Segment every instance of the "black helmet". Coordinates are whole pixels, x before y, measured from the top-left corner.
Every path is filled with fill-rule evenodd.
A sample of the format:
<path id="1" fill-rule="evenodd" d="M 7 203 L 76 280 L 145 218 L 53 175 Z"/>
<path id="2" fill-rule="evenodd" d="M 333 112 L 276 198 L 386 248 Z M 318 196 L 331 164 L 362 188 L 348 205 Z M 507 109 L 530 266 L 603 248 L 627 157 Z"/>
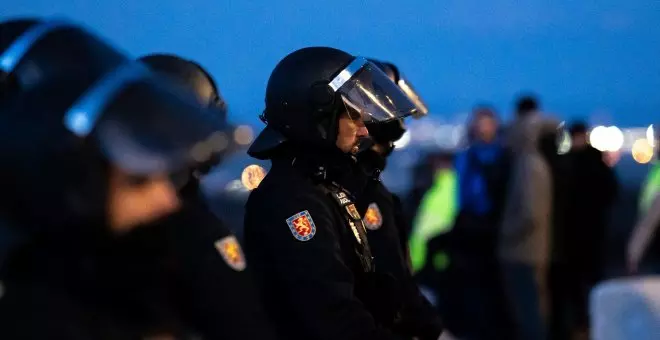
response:
<path id="1" fill-rule="evenodd" d="M 79 26 L 64 21 L 52 20 L 33 20 L 27 24 L 17 21 L 1 24 L 2 29 L 21 26 L 23 33 L 6 35 L 16 37 L 10 42 L 2 33 L 4 50 L 0 51 L 0 63 L 5 79 L 13 79 L 0 109 L 4 127 L 9 129 L 17 124 L 33 125 L 32 130 L 63 129 L 62 139 L 89 140 L 99 148 L 109 160 L 129 172 L 149 173 L 155 170 L 166 171 L 199 161 L 205 161 L 216 150 L 227 146 L 218 145 L 218 132 L 225 127 L 197 105 L 194 99 L 111 46 Z M 35 133 L 24 138 L 39 138 Z M 37 142 L 25 143 L 37 148 Z M 72 147 L 82 142 L 73 142 Z"/>
<path id="2" fill-rule="evenodd" d="M 183 85 L 186 91 L 192 91 L 202 107 L 208 108 L 216 117 L 221 124 L 229 126 L 227 119 L 227 108 L 226 103 L 222 97 L 213 78 L 208 71 L 198 64 L 192 61 L 184 59 L 178 56 L 166 54 L 151 54 L 137 59 L 146 65 L 152 70 L 169 77 L 173 81 L 178 84 Z M 214 166 L 220 163 L 225 153 L 218 152 L 205 163 L 203 163 L 195 170 L 203 174 L 207 172 Z M 231 144 L 231 138 L 227 137 L 227 143 Z M 227 153 L 230 148 L 224 149 Z"/>
<path id="3" fill-rule="evenodd" d="M 20 20 L 16 20 L 10 21 L 0 24 L 0 51 L 6 51 L 9 47 L 15 40 L 32 26 L 39 22 L 38 20 L 32 19 L 22 19 Z M 10 95 L 11 91 L 15 91 L 18 85 L 16 82 L 15 78 L 5 71 L 6 67 L 3 63 L 0 67 L 0 102 Z M 8 65 L 9 61 L 3 62 Z"/>
<path id="4" fill-rule="evenodd" d="M 103 215 L 106 205 L 100 204 L 105 198 L 108 164 L 116 166 L 130 174 L 138 176 L 171 171 L 205 160 L 217 145 L 217 133 L 224 128 L 190 96 L 83 28 L 67 22 L 34 20 L 11 38 L 3 33 L 0 63 L 6 80 L 13 79 L 8 95 L 0 104 L 0 155 L 4 194 L 0 196 L 0 207 L 14 215 L 51 224 L 74 223 L 77 219 Z M 17 27 L 15 22 L 0 24 L 0 33 L 8 27 Z"/>
<path id="5" fill-rule="evenodd" d="M 417 113 L 417 108 L 395 84 L 375 65 L 362 57 L 355 57 L 343 51 L 326 47 L 310 47 L 293 52 L 280 61 L 271 74 L 266 91 L 266 108 L 261 118 L 267 125 L 247 152 L 252 156 L 259 159 L 267 159 L 277 146 L 288 140 L 297 143 L 315 147 L 334 147 L 337 135 L 337 122 L 340 113 L 348 111 L 353 116 L 368 122 L 385 122 L 398 119 Z"/>
<path id="6" fill-rule="evenodd" d="M 150 69 L 171 77 L 175 82 L 180 83 L 193 91 L 202 106 L 215 109 L 222 121 L 226 121 L 227 111 L 226 103 L 222 97 L 214 80 L 210 73 L 197 63 L 193 61 L 185 59 L 175 55 L 165 54 L 150 54 L 137 59 L 146 64 Z"/>

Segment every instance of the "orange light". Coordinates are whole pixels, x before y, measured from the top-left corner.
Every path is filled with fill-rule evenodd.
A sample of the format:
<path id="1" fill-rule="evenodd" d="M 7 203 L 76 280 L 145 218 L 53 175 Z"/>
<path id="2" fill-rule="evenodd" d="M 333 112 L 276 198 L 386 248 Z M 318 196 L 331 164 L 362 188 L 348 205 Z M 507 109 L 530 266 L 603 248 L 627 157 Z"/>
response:
<path id="1" fill-rule="evenodd" d="M 244 187 L 250 191 L 258 187 L 261 182 L 265 176 L 267 172 L 264 168 L 255 164 L 253 164 L 246 167 L 243 171 L 241 175 L 241 181 Z"/>
<path id="2" fill-rule="evenodd" d="M 633 144 L 632 149 L 632 153 L 633 159 L 637 162 L 641 164 L 645 164 L 651 161 L 653 157 L 653 148 L 646 139 L 637 139 Z"/>
<path id="3" fill-rule="evenodd" d="M 241 125 L 236 128 L 234 132 L 234 139 L 237 144 L 242 145 L 246 145 L 250 144 L 253 140 L 254 139 L 254 135 L 253 131 L 251 127 L 246 125 Z"/>

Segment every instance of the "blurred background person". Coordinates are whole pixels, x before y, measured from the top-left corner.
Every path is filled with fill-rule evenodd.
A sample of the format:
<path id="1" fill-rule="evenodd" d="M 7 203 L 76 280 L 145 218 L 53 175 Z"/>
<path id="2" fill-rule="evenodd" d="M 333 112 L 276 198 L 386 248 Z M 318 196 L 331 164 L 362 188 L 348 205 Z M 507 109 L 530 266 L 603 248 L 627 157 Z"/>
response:
<path id="1" fill-rule="evenodd" d="M 580 333 L 586 333 L 588 329 L 588 316 L 587 312 L 589 292 L 597 282 L 603 279 L 605 250 L 608 221 L 612 206 L 616 199 L 618 190 L 618 185 L 614 172 L 605 162 L 603 153 L 589 144 L 588 134 L 589 128 L 585 122 L 578 121 L 572 124 L 569 128 L 571 140 L 571 148 L 566 156 L 571 170 L 569 183 L 566 184 L 569 191 L 565 227 L 555 239 L 555 248 L 564 251 L 567 265 L 563 280 L 573 305 L 570 309 L 574 311 L 575 318 L 571 323 L 571 329 L 576 329 Z"/>
<path id="2" fill-rule="evenodd" d="M 501 231 L 498 242 L 498 257 L 501 263 L 505 294 L 512 318 L 515 331 L 513 339 L 545 339 L 547 330 L 547 273 L 550 256 L 550 243 L 552 204 L 552 171 L 549 164 L 547 138 L 555 138 L 558 123 L 541 116 L 538 111 L 539 106 L 535 97 L 523 96 L 518 100 L 515 120 L 506 130 L 506 142 L 511 154 L 510 180 L 502 220 Z"/>
<path id="3" fill-rule="evenodd" d="M 450 279 L 453 283 L 439 295 L 447 297 L 447 313 L 454 315 L 458 324 L 456 333 L 463 338 L 472 339 L 504 338 L 507 327 L 506 313 L 502 313 L 503 305 L 499 272 L 495 255 L 495 248 L 506 191 L 507 178 L 509 170 L 508 157 L 497 135 L 499 124 L 496 112 L 490 106 L 480 105 L 474 109 L 468 128 L 468 148 L 456 156 L 455 163 L 457 183 L 457 199 L 458 211 L 450 237 Z"/>

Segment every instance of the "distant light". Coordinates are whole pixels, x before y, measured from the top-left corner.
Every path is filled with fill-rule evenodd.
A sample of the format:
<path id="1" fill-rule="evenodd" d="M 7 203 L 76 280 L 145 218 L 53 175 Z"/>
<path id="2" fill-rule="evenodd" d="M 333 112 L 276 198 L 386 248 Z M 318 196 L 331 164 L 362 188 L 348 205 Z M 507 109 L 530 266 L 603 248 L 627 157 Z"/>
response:
<path id="1" fill-rule="evenodd" d="M 242 183 L 241 180 L 235 179 L 233 180 L 231 180 L 225 187 L 225 191 L 234 192 L 239 191 L 246 190 L 246 189 Z"/>
<path id="2" fill-rule="evenodd" d="M 402 149 L 406 147 L 410 142 L 411 140 L 411 135 L 409 131 L 406 131 L 401 137 L 400 139 L 395 142 L 394 143 L 396 149 Z"/>
<path id="3" fill-rule="evenodd" d="M 253 164 L 246 167 L 243 171 L 241 175 L 241 182 L 244 187 L 248 190 L 253 190 L 258 187 L 261 182 L 266 175 L 266 171 L 263 167 Z"/>
<path id="4" fill-rule="evenodd" d="M 558 154 L 563 155 L 561 154 L 565 154 L 569 152 L 572 146 L 571 136 L 570 135 L 566 130 L 562 130 L 559 143 L 558 150 Z"/>
<path id="5" fill-rule="evenodd" d="M 616 152 L 620 150 L 623 145 L 624 141 L 624 136 L 622 131 L 618 127 L 614 126 L 607 127 L 607 149 L 605 150 L 612 152 Z"/>
<path id="6" fill-rule="evenodd" d="M 654 127 L 652 123 L 647 129 L 646 132 L 646 137 L 648 142 L 651 147 L 655 147 L 655 140 Z"/>
<path id="7" fill-rule="evenodd" d="M 595 126 L 591 131 L 589 135 L 589 143 L 595 148 L 604 152 L 607 141 L 606 140 L 607 128 L 603 126 Z"/>
<path id="8" fill-rule="evenodd" d="M 245 125 L 241 125 L 236 128 L 234 132 L 234 139 L 237 144 L 242 145 L 246 145 L 250 144 L 253 140 L 254 138 L 254 134 L 253 129 L 249 126 Z"/>
<path id="9" fill-rule="evenodd" d="M 212 153 L 212 150 L 206 142 L 197 142 L 199 143 L 195 144 L 191 150 L 191 155 L 196 162 L 203 162 L 209 159 Z"/>
<path id="10" fill-rule="evenodd" d="M 622 132 L 618 127 L 614 126 L 607 127 L 603 126 L 596 126 L 591 132 L 589 136 L 589 141 L 592 146 L 597 149 L 601 151 L 606 151 L 615 152 L 620 150 L 623 145 L 624 141 L 624 136 Z"/>
<path id="11" fill-rule="evenodd" d="M 229 144 L 229 142 L 228 138 L 226 134 L 222 132 L 216 131 L 207 139 L 208 146 L 212 148 L 214 152 L 219 152 L 227 148 Z"/>
<path id="12" fill-rule="evenodd" d="M 653 147 L 649 144 L 647 139 L 637 139 L 633 144 L 632 149 L 632 153 L 633 159 L 637 162 L 641 164 L 645 164 L 651 161 L 653 157 Z"/>

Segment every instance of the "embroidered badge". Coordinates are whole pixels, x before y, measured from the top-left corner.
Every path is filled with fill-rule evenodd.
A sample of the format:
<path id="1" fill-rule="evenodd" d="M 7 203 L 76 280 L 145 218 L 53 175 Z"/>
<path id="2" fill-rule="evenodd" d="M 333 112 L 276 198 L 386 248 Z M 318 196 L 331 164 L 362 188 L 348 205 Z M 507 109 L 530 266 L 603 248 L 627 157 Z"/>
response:
<path id="1" fill-rule="evenodd" d="M 356 220 L 360 220 L 361 219 L 360 215 L 357 210 L 354 204 L 350 204 L 346 206 L 346 208 L 349 214 L 352 218 Z"/>
<path id="2" fill-rule="evenodd" d="M 221 255 L 227 264 L 233 269 L 237 271 L 243 271 L 246 267 L 246 262 L 241 247 L 234 235 L 230 235 L 219 240 L 214 243 L 215 247 Z"/>
<path id="3" fill-rule="evenodd" d="M 286 222 L 295 238 L 300 241 L 308 241 L 314 236 L 316 231 L 316 227 L 313 220 L 307 209 L 294 215 L 288 218 Z"/>
<path id="4" fill-rule="evenodd" d="M 368 208 L 365 214 L 363 221 L 367 229 L 372 230 L 378 230 L 382 226 L 383 222 L 383 218 L 380 209 L 376 203 L 371 203 Z"/>
<path id="5" fill-rule="evenodd" d="M 359 244 L 362 244 L 362 240 L 360 236 L 359 232 L 356 225 L 354 221 L 350 220 L 349 223 L 352 230 Z"/>

